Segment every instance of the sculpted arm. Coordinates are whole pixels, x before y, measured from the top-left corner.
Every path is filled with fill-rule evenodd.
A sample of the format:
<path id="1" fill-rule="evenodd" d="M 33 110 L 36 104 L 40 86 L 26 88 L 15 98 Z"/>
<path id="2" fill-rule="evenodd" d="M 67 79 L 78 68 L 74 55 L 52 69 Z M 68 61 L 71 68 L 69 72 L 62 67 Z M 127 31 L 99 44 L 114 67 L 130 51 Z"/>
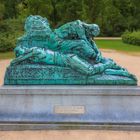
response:
<path id="1" fill-rule="evenodd" d="M 96 24 L 87 24 L 83 22 L 82 21 L 82 25 L 85 30 L 85 39 L 91 48 L 95 51 L 96 55 L 95 57 L 96 63 L 97 63 L 101 62 L 102 58 L 102 57 L 101 53 L 96 44 L 93 40 L 93 38 L 99 35 L 100 31 L 100 29 L 98 25 Z"/>
<path id="2" fill-rule="evenodd" d="M 94 41 L 91 39 L 89 39 L 90 44 L 91 44 L 93 49 L 95 50 L 96 54 L 96 63 L 101 62 L 102 58 L 103 59 L 102 55 L 95 42 L 96 41 Z"/>
<path id="3" fill-rule="evenodd" d="M 45 57 L 46 57 L 46 54 L 44 50 L 40 48 L 34 47 L 27 49 L 28 48 L 21 46 L 23 47 L 19 47 L 19 46 L 15 49 L 16 57 L 13 61 L 12 59 L 11 63 L 12 65 L 21 63 L 21 62 L 26 60 L 30 60 L 34 62 L 38 62 Z"/>
<path id="4" fill-rule="evenodd" d="M 27 47 L 21 45 L 17 45 L 17 46 L 14 50 L 16 57 L 20 57 L 19 56 L 24 54 L 28 49 L 29 48 L 25 48 Z"/>

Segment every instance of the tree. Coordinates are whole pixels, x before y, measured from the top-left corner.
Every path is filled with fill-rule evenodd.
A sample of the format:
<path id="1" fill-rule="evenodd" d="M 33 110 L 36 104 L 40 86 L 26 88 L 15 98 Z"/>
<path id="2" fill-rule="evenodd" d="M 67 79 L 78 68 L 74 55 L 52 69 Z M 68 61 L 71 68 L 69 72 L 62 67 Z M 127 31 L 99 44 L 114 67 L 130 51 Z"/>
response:
<path id="1" fill-rule="evenodd" d="M 0 20 L 2 20 L 4 18 L 5 8 L 4 4 L 2 3 L 0 3 Z"/>
<path id="2" fill-rule="evenodd" d="M 128 0 L 121 2 L 121 0 L 114 0 L 114 4 L 119 10 L 121 14 L 125 20 L 125 25 L 126 23 L 125 29 L 127 29 L 131 31 L 138 29 L 140 26 L 139 27 L 140 19 L 140 4 L 139 0 Z"/>
<path id="3" fill-rule="evenodd" d="M 95 22 L 99 16 L 100 14 L 101 13 L 103 0 L 83 0 L 83 4 L 82 2 L 84 9 L 83 7 L 84 13 L 86 16 L 86 20 L 91 22 Z"/>
<path id="4" fill-rule="evenodd" d="M 79 19 L 84 21 L 88 23 L 98 23 L 101 28 L 101 35 L 108 36 L 119 36 L 126 30 L 132 31 L 135 30 L 139 30 L 140 28 L 140 4 L 139 0 L 85 0 L 34 0 L 0 0 L 0 19 L 3 23 L 3 20 L 12 19 L 16 19 L 20 21 L 24 21 L 26 17 L 30 15 L 40 15 L 44 17 L 47 17 L 49 21 L 53 28 L 55 28 L 67 22 L 68 22 Z"/>

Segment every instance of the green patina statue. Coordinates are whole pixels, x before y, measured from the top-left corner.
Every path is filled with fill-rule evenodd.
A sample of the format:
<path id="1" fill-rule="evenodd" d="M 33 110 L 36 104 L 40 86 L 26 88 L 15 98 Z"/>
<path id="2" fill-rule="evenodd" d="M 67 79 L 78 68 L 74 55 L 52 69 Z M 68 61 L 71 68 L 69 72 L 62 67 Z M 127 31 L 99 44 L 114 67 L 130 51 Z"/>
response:
<path id="1" fill-rule="evenodd" d="M 99 34 L 100 30 L 97 24 L 87 24 L 79 20 L 74 21 L 66 24 L 52 31 L 49 24 L 47 19 L 40 16 L 30 16 L 26 19 L 25 26 L 25 33 L 22 37 L 18 39 L 17 45 L 15 49 L 16 59 L 12 60 L 10 65 L 7 69 L 5 76 L 4 85 L 23 85 L 58 84 L 84 84 L 107 85 L 137 85 L 137 80 L 135 76 L 131 74 L 125 69 L 118 65 L 111 59 L 104 58 L 93 40 L 93 38 Z"/>

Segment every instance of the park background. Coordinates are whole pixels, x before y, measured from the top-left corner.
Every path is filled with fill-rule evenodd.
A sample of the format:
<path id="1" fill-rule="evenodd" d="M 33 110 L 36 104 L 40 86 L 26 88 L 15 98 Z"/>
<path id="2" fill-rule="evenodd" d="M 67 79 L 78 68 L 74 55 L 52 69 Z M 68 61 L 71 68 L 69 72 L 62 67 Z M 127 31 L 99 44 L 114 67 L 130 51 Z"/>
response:
<path id="1" fill-rule="evenodd" d="M 51 28 L 54 29 L 68 22 L 79 19 L 85 22 L 90 23 L 94 23 L 98 24 L 101 30 L 100 37 L 122 37 L 122 40 L 116 40 L 114 41 L 106 39 L 102 40 L 97 40 L 97 43 L 100 48 L 107 49 L 114 49 L 119 51 L 132 52 L 140 52 L 140 12 L 140 0 L 0 0 L 0 58 L 7 58 L 14 57 L 13 53 L 2 53 L 5 52 L 13 51 L 16 45 L 17 38 L 21 36 L 24 32 L 24 23 L 27 16 L 32 15 L 40 15 L 48 18 Z"/>
<path id="2" fill-rule="evenodd" d="M 90 23 L 95 23 L 100 26 L 101 32 L 98 38 L 95 38 L 95 41 L 105 57 L 113 58 L 117 63 L 126 68 L 132 73 L 136 74 L 137 78 L 140 79 L 140 71 L 139 73 L 140 65 L 140 0 L 0 0 L 0 85 L 2 85 L 4 77 L 5 70 L 14 56 L 13 50 L 16 46 L 17 38 L 24 34 L 24 23 L 27 16 L 32 15 L 40 15 L 48 19 L 52 29 L 54 29 L 68 22 L 79 19 L 85 22 Z M 82 139 L 86 140 L 93 139 L 98 140 L 102 139 L 107 140 L 135 140 L 140 139 L 140 132 L 132 132 L 124 131 L 126 132 L 110 131 L 90 131 L 38 131 L 10 132 L 0 132 L 0 140 L 24 140 L 28 139 L 33 140 L 57 140 L 62 139 L 69 140 L 73 139 L 77 140 Z"/>

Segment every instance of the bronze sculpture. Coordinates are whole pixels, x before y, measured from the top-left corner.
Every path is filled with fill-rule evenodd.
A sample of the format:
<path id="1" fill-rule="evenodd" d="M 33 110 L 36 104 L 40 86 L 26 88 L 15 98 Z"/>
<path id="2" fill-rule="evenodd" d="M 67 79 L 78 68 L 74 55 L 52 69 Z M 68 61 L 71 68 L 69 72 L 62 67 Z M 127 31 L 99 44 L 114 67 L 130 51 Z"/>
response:
<path id="1" fill-rule="evenodd" d="M 101 84 L 99 85 L 105 84 L 116 85 L 114 84 L 120 85 L 118 84 L 125 85 L 136 85 L 137 81 L 136 77 L 128 72 L 127 70 L 118 65 L 111 59 L 104 58 L 92 38 L 98 35 L 100 30 L 97 24 L 88 24 L 78 20 L 68 23 L 52 31 L 50 27 L 47 19 L 40 16 L 29 16 L 25 23 L 25 34 L 18 40 L 17 45 L 15 49 L 16 57 L 11 63 L 10 67 L 7 71 L 5 77 L 5 84 Z M 32 79 L 32 77 L 26 77 L 24 74 L 21 76 L 20 72 L 24 73 L 28 68 L 31 71 L 36 70 L 36 71 L 40 70 L 40 76 L 35 76 L 36 80 Z M 16 76 L 14 80 L 15 73 L 20 76 L 19 80 Z M 49 69 L 56 72 L 50 74 Z M 47 73 L 42 70 L 46 69 Z M 30 74 L 33 75 L 34 71 Z M 67 77 L 66 75 L 70 75 L 68 73 L 71 75 Z M 41 67 L 43 67 L 41 72 Z"/>

